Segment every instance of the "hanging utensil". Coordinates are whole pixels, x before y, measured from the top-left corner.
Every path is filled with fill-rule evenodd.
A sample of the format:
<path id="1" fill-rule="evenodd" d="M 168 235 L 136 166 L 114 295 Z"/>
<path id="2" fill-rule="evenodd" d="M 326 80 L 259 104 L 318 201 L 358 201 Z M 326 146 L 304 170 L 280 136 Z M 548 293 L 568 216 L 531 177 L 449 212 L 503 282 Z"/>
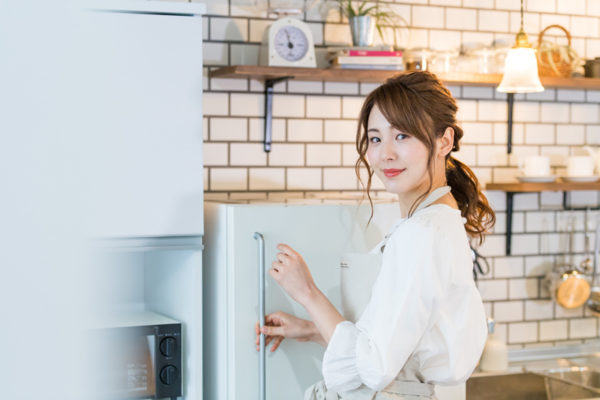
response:
<path id="1" fill-rule="evenodd" d="M 583 273 L 588 274 L 592 271 L 592 261 L 590 257 L 590 250 L 589 246 L 591 238 L 590 237 L 590 233 L 588 229 L 588 225 L 589 221 L 588 218 L 589 212 L 589 208 L 585 208 L 585 213 L 584 227 L 585 233 L 585 253 L 586 257 L 580 264 L 579 268 Z"/>
<path id="2" fill-rule="evenodd" d="M 593 260 L 592 285 L 590 296 L 586 304 L 587 308 L 596 316 L 600 316 L 600 287 L 596 287 L 596 276 L 598 269 L 598 262 L 600 262 L 600 256 L 599 258 L 600 248 L 600 215 L 596 218 L 595 241 Z"/>
<path id="3" fill-rule="evenodd" d="M 569 245 L 570 262 L 554 268 L 547 276 L 544 283 L 545 283 L 554 301 L 562 307 L 568 309 L 576 308 L 581 306 L 586 302 L 590 295 L 590 285 L 581 269 L 573 263 L 573 232 L 575 229 L 574 217 L 570 214 L 568 223 Z"/>

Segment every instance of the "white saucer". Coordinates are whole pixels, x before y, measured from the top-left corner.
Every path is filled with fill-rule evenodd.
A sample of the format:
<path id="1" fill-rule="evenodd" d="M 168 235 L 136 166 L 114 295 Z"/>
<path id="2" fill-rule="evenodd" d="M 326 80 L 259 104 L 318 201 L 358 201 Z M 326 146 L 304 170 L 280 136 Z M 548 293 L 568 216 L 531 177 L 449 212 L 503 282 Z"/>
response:
<path id="1" fill-rule="evenodd" d="M 517 176 L 517 178 L 520 182 L 527 183 L 546 183 L 553 182 L 558 178 L 554 175 L 550 175 L 548 176 Z"/>
<path id="2" fill-rule="evenodd" d="M 581 183 L 588 182 L 595 182 L 599 180 L 600 176 L 582 176 L 578 177 L 570 176 L 562 176 L 564 177 L 560 177 L 565 181 L 570 182 L 577 182 Z"/>

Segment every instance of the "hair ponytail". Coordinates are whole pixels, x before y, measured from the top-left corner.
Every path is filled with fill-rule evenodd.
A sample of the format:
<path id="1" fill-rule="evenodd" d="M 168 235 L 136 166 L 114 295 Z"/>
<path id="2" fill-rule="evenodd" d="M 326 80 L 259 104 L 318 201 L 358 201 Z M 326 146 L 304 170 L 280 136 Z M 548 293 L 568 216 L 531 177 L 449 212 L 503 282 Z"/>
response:
<path id="1" fill-rule="evenodd" d="M 471 237 L 477 238 L 480 245 L 483 241 L 484 235 L 495 224 L 495 215 L 486 198 L 481 191 L 479 183 L 477 178 L 473 172 L 468 166 L 456 159 L 450 156 L 447 161 L 446 176 L 448 184 L 451 188 L 451 193 L 457 202 L 463 216 L 467 221 L 465 225 L 465 229 Z"/>

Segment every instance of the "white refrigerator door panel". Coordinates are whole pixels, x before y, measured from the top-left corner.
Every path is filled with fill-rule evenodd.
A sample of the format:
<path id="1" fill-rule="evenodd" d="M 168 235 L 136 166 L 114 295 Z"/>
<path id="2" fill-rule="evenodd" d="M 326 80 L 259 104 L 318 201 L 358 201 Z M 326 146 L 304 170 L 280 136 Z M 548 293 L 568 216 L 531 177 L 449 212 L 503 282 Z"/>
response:
<path id="1" fill-rule="evenodd" d="M 258 243 L 253 238 L 254 231 L 264 235 L 266 248 L 265 263 L 268 271 L 278 251 L 275 246 L 279 243 L 289 244 L 304 257 L 318 286 L 339 310 L 340 305 L 339 266 L 341 254 L 348 252 L 366 252 L 380 240 L 384 233 L 379 225 L 374 223 L 365 231 L 365 227 L 370 211 L 368 207 L 321 205 L 287 206 L 230 206 L 227 215 L 227 236 L 228 326 L 229 386 L 229 399 L 242 399 L 253 398 L 258 395 L 258 377 L 259 355 L 255 348 L 254 324 L 258 321 Z M 302 399 L 305 388 L 322 379 L 321 366 L 323 350 L 319 345 L 286 340 L 275 353 L 267 353 L 267 400 Z M 304 318 L 309 318 L 305 310 L 284 293 L 267 273 L 266 284 L 266 314 L 280 310 Z M 383 223 L 388 226 L 393 223 L 393 219 Z"/>
<path id="2" fill-rule="evenodd" d="M 90 234 L 94 236 L 154 236 L 203 234 L 202 106 L 202 17 L 86 11 L 82 12 L 89 43 L 86 66 L 89 78 L 84 84 L 89 95 L 85 98 L 88 125 L 81 134 L 86 136 L 86 151 L 82 155 L 84 165 L 88 166 L 85 178 Z"/>

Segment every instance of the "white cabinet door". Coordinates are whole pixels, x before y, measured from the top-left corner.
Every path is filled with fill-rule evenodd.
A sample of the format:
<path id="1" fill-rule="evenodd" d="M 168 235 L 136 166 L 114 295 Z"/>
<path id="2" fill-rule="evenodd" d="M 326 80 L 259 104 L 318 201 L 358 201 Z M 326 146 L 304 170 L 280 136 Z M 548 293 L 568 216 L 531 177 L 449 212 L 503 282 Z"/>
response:
<path id="1" fill-rule="evenodd" d="M 87 11 L 83 13 L 82 30 L 86 36 L 84 54 L 85 80 L 80 83 L 86 87 L 84 126 L 81 132 L 84 150 L 81 155 L 84 168 L 81 176 L 83 200 L 87 205 L 85 224 L 90 235 L 104 237 L 187 235 L 198 235 L 203 233 L 202 106 L 202 18 L 198 16 L 123 12 Z"/>
<path id="2" fill-rule="evenodd" d="M 265 260 L 267 270 L 275 258 L 277 243 L 286 243 L 293 247 L 304 257 L 318 286 L 339 310 L 340 306 L 340 256 L 347 252 L 366 252 L 382 238 L 377 226 L 371 225 L 366 233 L 364 229 L 369 212 L 368 207 L 361 207 L 357 218 L 357 208 L 353 206 L 313 206 L 238 206 L 229 208 L 227 253 L 228 265 L 228 320 L 230 367 L 228 400 L 255 399 L 258 395 L 258 368 L 259 356 L 255 349 L 253 327 L 258 318 L 258 252 L 253 233 L 257 231 L 264 235 L 266 250 Z M 322 379 L 321 368 L 323 349 L 317 344 L 286 340 L 275 353 L 267 352 L 266 370 L 267 396 L 268 400 L 291 399 L 302 399 L 305 388 Z M 280 310 L 308 319 L 306 311 L 289 297 L 267 274 L 266 283 L 266 313 Z"/>

